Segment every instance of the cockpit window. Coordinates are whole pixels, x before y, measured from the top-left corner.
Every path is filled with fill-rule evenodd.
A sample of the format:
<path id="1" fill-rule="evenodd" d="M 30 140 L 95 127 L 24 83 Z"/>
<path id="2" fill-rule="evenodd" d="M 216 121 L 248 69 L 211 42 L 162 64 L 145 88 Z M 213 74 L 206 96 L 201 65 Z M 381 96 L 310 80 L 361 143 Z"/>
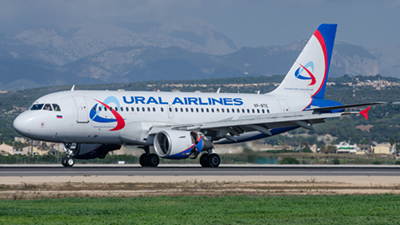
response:
<path id="1" fill-rule="evenodd" d="M 49 111 L 53 111 L 53 110 L 50 104 L 45 104 L 44 108 L 42 109 Z"/>
<path id="2" fill-rule="evenodd" d="M 61 110 L 58 104 L 52 104 L 54 111 L 61 111 Z"/>
<path id="3" fill-rule="evenodd" d="M 29 109 L 32 110 L 41 110 L 44 104 L 36 104 L 32 105 L 33 106 Z"/>

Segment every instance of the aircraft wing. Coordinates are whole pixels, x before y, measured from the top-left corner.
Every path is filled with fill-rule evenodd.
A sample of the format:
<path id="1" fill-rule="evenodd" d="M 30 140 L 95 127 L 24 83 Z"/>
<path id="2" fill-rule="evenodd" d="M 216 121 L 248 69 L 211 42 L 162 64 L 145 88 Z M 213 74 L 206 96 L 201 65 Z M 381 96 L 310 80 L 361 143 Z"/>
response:
<path id="1" fill-rule="evenodd" d="M 169 128 L 171 129 L 193 131 L 200 131 L 213 138 L 213 140 L 218 140 L 222 138 L 226 138 L 232 141 L 236 140 L 234 136 L 246 132 L 258 131 L 268 136 L 272 136 L 271 130 L 276 128 L 297 127 L 301 127 L 312 130 L 313 129 L 312 125 L 325 122 L 325 119 L 332 118 L 337 118 L 344 115 L 355 114 L 361 114 L 367 119 L 367 113 L 370 108 L 360 111 L 352 111 L 348 112 L 342 111 L 336 111 L 341 109 L 352 108 L 372 105 L 385 104 L 380 102 L 378 103 L 371 103 L 336 106 L 331 107 L 313 108 L 302 111 L 282 113 L 278 113 L 254 116 L 242 116 L 238 118 L 231 118 L 221 121 L 217 121 L 195 124 L 177 125 Z M 153 127 L 149 133 L 156 133 L 167 128 L 165 127 Z"/>

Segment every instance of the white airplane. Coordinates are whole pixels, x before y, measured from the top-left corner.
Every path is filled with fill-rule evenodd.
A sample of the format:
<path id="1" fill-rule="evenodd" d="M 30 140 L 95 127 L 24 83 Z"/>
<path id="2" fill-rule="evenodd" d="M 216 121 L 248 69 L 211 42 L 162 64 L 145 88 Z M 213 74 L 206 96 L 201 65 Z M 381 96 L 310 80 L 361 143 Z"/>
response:
<path id="1" fill-rule="evenodd" d="M 176 159 L 196 158 L 202 152 L 199 163 L 204 167 L 219 167 L 220 157 L 212 151 L 215 144 L 224 144 L 250 141 L 275 135 L 301 127 L 312 130 L 312 124 L 323 123 L 326 118 L 335 118 L 347 114 L 360 113 L 367 117 L 368 108 L 360 112 L 345 112 L 344 108 L 360 107 L 380 103 L 370 103 L 350 105 L 343 105 L 338 102 L 324 99 L 326 85 L 337 24 L 321 24 L 312 36 L 280 85 L 272 92 L 265 94 L 158 92 L 98 91 L 66 91 L 49 94 L 37 99 L 29 109 L 18 116 L 13 123 L 15 130 L 22 135 L 33 139 L 63 143 L 67 157 L 62 160 L 63 167 L 72 167 L 77 159 L 104 158 L 108 152 L 120 149 L 121 145 L 134 145 L 143 148 L 145 152 L 140 158 L 140 165 L 156 167 L 159 163 L 159 158 Z M 155 153 L 150 153 L 150 146 L 154 147 Z"/>

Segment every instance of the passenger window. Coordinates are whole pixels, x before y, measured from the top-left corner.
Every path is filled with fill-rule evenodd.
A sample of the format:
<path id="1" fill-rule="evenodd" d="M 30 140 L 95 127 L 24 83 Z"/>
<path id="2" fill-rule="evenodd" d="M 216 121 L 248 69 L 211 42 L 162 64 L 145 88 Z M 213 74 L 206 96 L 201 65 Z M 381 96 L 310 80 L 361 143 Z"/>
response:
<path id="1" fill-rule="evenodd" d="M 178 108 L 175 108 L 175 112 L 178 112 Z"/>
<path id="2" fill-rule="evenodd" d="M 200 109 L 196 108 L 196 112 L 199 112 L 199 110 Z"/>
<path id="3" fill-rule="evenodd" d="M 96 111 L 96 107 L 94 105 L 93 110 L 94 111 Z"/>
<path id="4" fill-rule="evenodd" d="M 224 113 L 224 109 L 222 107 L 221 112 Z"/>
<path id="5" fill-rule="evenodd" d="M 267 109 L 267 113 L 270 113 L 269 109 Z"/>
<path id="6" fill-rule="evenodd" d="M 43 109 L 49 111 L 53 111 L 51 105 L 50 104 L 46 104 Z"/>
<path id="7" fill-rule="evenodd" d="M 219 108 L 217 108 L 216 111 L 219 112 Z"/>
<path id="8" fill-rule="evenodd" d="M 151 111 L 149 106 L 148 108 L 148 112 L 150 112 Z"/>
<path id="9" fill-rule="evenodd" d="M 169 111 L 172 112 L 172 108 L 169 107 Z"/>
<path id="10" fill-rule="evenodd" d="M 101 109 L 103 108 L 99 107 L 99 111 L 101 111 Z"/>
<path id="11" fill-rule="evenodd" d="M 227 113 L 229 113 L 229 109 L 227 109 Z"/>
<path id="12" fill-rule="evenodd" d="M 209 108 L 206 108 L 206 112 L 209 113 Z"/>
<path id="13" fill-rule="evenodd" d="M 129 107 L 126 107 L 126 111 L 130 112 L 129 111 Z"/>
<path id="14" fill-rule="evenodd" d="M 145 112 L 145 108 L 143 107 L 142 106 L 142 111 Z"/>
<path id="15" fill-rule="evenodd" d="M 247 109 L 247 113 L 250 113 L 250 111 L 251 110 Z"/>
<path id="16" fill-rule="evenodd" d="M 134 107 L 131 107 L 131 111 L 134 112 Z"/>
<path id="17" fill-rule="evenodd" d="M 252 113 L 255 113 L 255 111 L 256 110 L 252 109 Z"/>
<path id="18" fill-rule="evenodd" d="M 204 109 L 202 107 L 201 110 L 202 114 L 204 111 Z"/>
<path id="19" fill-rule="evenodd" d="M 265 113 L 265 111 L 266 110 L 262 109 L 262 113 Z"/>
<path id="20" fill-rule="evenodd" d="M 164 110 L 161 106 L 161 112 L 165 111 Z"/>
<path id="21" fill-rule="evenodd" d="M 137 108 L 137 112 L 140 112 L 140 108 L 138 106 Z"/>
<path id="22" fill-rule="evenodd" d="M 214 113 L 214 109 L 212 108 L 211 107 L 211 112 Z"/>
<path id="23" fill-rule="evenodd" d="M 104 111 L 107 111 L 107 107 L 104 107 Z"/>
<path id="24" fill-rule="evenodd" d="M 193 108 L 191 108 L 191 112 L 194 112 Z"/>
<path id="25" fill-rule="evenodd" d="M 118 109 L 119 108 L 115 107 L 115 111 L 118 111 Z"/>
<path id="26" fill-rule="evenodd" d="M 36 104 L 32 105 L 31 109 L 29 110 L 41 110 L 44 104 Z"/>
<path id="27" fill-rule="evenodd" d="M 121 112 L 123 111 L 123 107 L 120 108 Z"/>
<path id="28" fill-rule="evenodd" d="M 245 113 L 245 109 L 242 109 L 242 113 Z"/>
<path id="29" fill-rule="evenodd" d="M 187 113 L 189 111 L 187 107 L 186 110 Z"/>
<path id="30" fill-rule="evenodd" d="M 260 111 L 261 110 L 257 109 L 257 113 L 260 113 Z"/>
<path id="31" fill-rule="evenodd" d="M 58 104 L 52 104 L 54 111 L 61 111 L 61 110 Z M 96 109 L 95 108 L 95 110 L 96 110 Z"/>
<path id="32" fill-rule="evenodd" d="M 153 112 L 156 112 L 156 108 L 154 106 L 153 108 Z"/>

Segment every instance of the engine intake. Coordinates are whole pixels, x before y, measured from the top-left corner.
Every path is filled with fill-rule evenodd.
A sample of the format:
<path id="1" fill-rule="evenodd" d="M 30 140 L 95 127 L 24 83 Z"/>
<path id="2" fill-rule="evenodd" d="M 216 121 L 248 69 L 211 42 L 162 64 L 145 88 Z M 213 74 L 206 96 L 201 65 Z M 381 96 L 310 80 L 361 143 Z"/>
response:
<path id="1" fill-rule="evenodd" d="M 197 146 L 197 154 L 204 150 L 207 150 L 213 148 L 213 143 L 204 138 L 201 134 L 193 131 L 186 131 L 168 130 L 166 131 L 162 131 L 156 134 L 153 142 L 155 150 L 158 155 L 163 158 L 176 159 L 183 159 L 188 157 L 194 148 L 195 151 Z"/>

